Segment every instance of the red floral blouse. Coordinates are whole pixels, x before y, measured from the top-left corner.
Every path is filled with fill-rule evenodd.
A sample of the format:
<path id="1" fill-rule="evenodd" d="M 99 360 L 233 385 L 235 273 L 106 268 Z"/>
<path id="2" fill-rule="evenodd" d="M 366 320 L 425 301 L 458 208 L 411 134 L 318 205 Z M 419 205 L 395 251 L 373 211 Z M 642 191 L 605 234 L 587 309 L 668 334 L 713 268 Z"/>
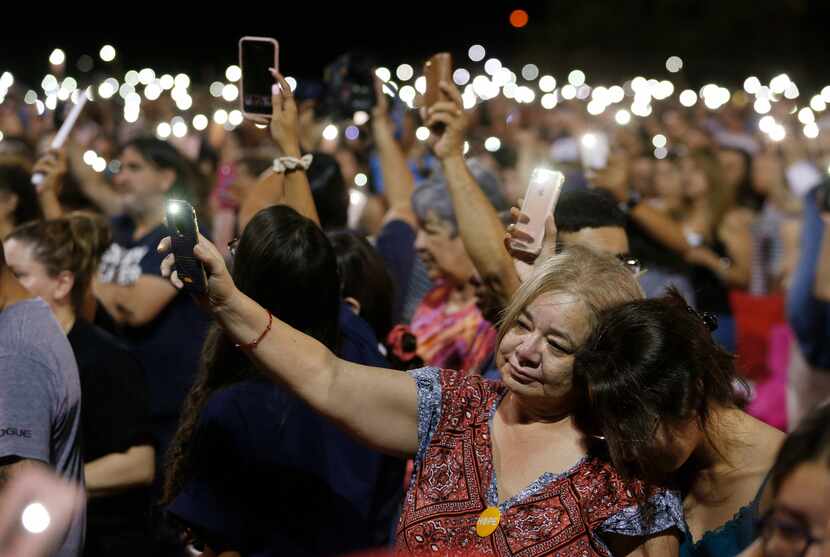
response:
<path id="1" fill-rule="evenodd" d="M 502 384 L 459 372 L 428 368 L 412 371 L 418 385 L 419 407 L 419 449 L 415 462 L 415 470 L 405 501 L 397 532 L 396 553 L 402 555 L 438 555 L 609 556 L 609 551 L 602 539 L 603 532 L 635 536 L 652 535 L 673 528 L 684 531 L 681 501 L 676 493 L 662 490 L 652 491 L 645 508 L 637 504 L 638 495 L 642 501 L 643 486 L 624 481 L 606 461 L 594 456 L 586 456 L 566 472 L 559 474 L 546 473 L 516 496 L 498 505 L 496 480 L 493 473 L 490 431 L 495 409 L 507 390 Z M 479 537 L 475 530 L 479 515 L 489 506 L 498 506 L 501 513 L 499 525 L 489 537 Z"/>

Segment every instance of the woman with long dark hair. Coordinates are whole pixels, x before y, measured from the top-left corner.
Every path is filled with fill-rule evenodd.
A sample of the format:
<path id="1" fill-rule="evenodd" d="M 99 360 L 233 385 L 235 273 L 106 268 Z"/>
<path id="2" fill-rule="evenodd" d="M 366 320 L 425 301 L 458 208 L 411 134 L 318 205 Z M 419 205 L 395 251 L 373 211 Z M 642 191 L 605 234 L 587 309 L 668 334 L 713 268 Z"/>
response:
<path id="1" fill-rule="evenodd" d="M 333 555 L 370 547 L 383 542 L 375 538 L 378 531 L 390 532 L 390 517 L 383 514 L 379 478 L 383 456 L 354 442 L 282 387 L 273 384 L 246 355 L 234 338 L 214 324 L 205 343 L 200 374 L 187 399 L 180 424 L 170 451 L 164 498 L 171 514 L 192 531 L 195 538 L 216 554 L 232 550 L 247 555 L 281 554 L 300 555 Z M 233 248 L 233 276 L 240 289 L 272 313 L 334 351 L 349 340 L 339 334 L 338 320 L 343 310 L 337 260 L 330 242 L 316 224 L 286 206 L 273 206 L 256 213 Z"/>
<path id="2" fill-rule="evenodd" d="M 633 301 L 604 311 L 596 328 L 574 359 L 574 381 L 587 396 L 583 426 L 605 439 L 616 468 L 626 476 L 673 484 L 683 495 L 686 530 L 680 556 L 734 555 L 748 546 L 755 537 L 754 524 L 762 497 L 762 488 L 784 434 L 743 412 L 739 407 L 741 396 L 733 356 L 721 348 L 710 335 L 717 322 L 712 314 L 697 314 L 673 288 L 664 298 Z"/>

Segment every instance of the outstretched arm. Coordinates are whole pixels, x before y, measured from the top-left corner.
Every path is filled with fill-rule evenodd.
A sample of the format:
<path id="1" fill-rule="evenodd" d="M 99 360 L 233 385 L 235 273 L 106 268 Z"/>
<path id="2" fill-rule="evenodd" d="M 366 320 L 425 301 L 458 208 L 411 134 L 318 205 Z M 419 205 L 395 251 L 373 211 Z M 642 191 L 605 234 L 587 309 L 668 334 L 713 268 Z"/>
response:
<path id="1" fill-rule="evenodd" d="M 201 302 L 213 313 L 223 328 L 240 343 L 248 343 L 261 338 L 257 346 L 247 348 L 249 357 L 275 381 L 284 385 L 318 412 L 336 422 L 360 440 L 384 452 L 399 455 L 414 455 L 418 446 L 418 404 L 415 380 L 410 376 L 396 371 L 359 365 L 338 358 L 320 342 L 270 315 L 264 308 L 236 288 L 220 254 L 214 245 L 201 236 L 193 254 L 204 263 L 208 279 L 208 294 Z M 175 259 L 170 253 L 162 263 L 162 274 L 169 277 L 176 287 L 181 288 L 182 284 L 172 270 Z M 171 239 L 165 238 L 158 249 L 169 252 Z"/>

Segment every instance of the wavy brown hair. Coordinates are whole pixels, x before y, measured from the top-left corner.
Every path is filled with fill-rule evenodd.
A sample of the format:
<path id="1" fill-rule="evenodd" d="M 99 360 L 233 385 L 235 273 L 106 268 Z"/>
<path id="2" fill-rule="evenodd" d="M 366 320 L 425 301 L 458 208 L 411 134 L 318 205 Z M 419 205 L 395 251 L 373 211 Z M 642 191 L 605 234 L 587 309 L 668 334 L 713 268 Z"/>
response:
<path id="1" fill-rule="evenodd" d="M 617 470 L 629 478 L 662 479 L 662 471 L 655 469 L 659 448 L 655 442 L 656 429 L 661 425 L 671 428 L 694 418 L 705 434 L 712 406 L 735 407 L 741 397 L 733 356 L 716 344 L 702 318 L 688 306 L 676 289 L 671 288 L 663 298 L 633 301 L 604 311 L 597 326 L 574 360 L 574 381 L 588 397 L 583 423 L 605 437 L 611 458 Z"/>

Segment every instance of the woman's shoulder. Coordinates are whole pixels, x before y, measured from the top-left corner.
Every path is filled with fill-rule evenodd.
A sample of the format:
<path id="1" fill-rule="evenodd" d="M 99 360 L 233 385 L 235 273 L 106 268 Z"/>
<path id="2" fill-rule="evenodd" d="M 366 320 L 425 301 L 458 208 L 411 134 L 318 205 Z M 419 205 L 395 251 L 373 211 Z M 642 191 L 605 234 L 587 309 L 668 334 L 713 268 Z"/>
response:
<path id="1" fill-rule="evenodd" d="M 608 460 L 598 456 L 591 456 L 584 459 L 572 476 L 574 487 L 580 498 L 580 506 L 586 513 L 586 517 L 596 530 L 608 534 L 615 534 L 627 536 L 650 536 L 673 528 L 681 532 L 685 531 L 682 502 L 679 492 L 647 484 L 638 480 L 629 480 L 620 475 Z"/>
<path id="2" fill-rule="evenodd" d="M 489 410 L 496 399 L 500 398 L 506 390 L 501 383 L 485 379 L 478 375 L 471 375 L 463 371 L 429 367 L 409 372 L 415 379 L 421 398 L 426 400 L 440 412 L 441 421 L 450 426 L 455 427 L 484 420 L 489 416 Z"/>

